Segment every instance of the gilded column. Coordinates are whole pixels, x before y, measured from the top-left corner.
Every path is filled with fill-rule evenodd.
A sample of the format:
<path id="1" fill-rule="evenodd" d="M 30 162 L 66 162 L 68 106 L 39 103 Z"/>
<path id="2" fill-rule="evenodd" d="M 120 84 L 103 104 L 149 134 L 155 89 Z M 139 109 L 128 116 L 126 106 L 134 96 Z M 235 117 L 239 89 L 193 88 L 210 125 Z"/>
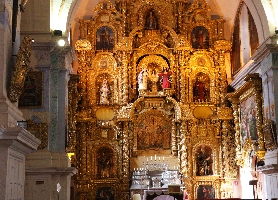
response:
<path id="1" fill-rule="evenodd" d="M 172 120 L 172 129 L 171 133 L 172 141 L 172 146 L 171 144 L 172 148 L 172 154 L 175 156 L 177 156 L 177 150 L 178 152 L 177 146 L 176 131 L 176 125 L 174 120 Z"/>
<path id="2" fill-rule="evenodd" d="M 122 78 L 122 93 L 121 97 L 122 95 L 121 102 L 123 104 L 127 104 L 128 102 L 128 60 L 127 53 L 125 52 L 123 52 L 122 61 L 122 71 L 123 69 Z"/>
<path id="3" fill-rule="evenodd" d="M 77 84 L 79 80 L 79 76 L 77 75 L 71 74 L 68 86 L 68 94 L 69 92 L 68 98 L 68 102 L 69 106 L 68 111 L 68 137 L 67 148 L 67 152 L 75 152 L 76 140 L 76 125 L 77 119 L 75 114 L 77 110 L 79 97 L 77 89 Z"/>
<path id="4" fill-rule="evenodd" d="M 266 152 L 265 148 L 264 135 L 262 130 L 263 120 L 263 113 L 262 109 L 263 105 L 262 100 L 262 87 L 261 78 L 257 77 L 259 78 L 253 80 L 255 87 L 255 92 L 254 92 L 256 104 L 256 121 L 257 119 L 256 127 L 258 136 L 258 140 L 259 148 L 256 154 L 258 158 L 258 162 L 262 162 L 264 161 L 264 157 Z"/>
<path id="5" fill-rule="evenodd" d="M 130 164 L 129 166 L 130 161 L 129 148 L 129 134 L 128 121 L 124 122 L 122 144 L 122 177 L 123 175 L 122 180 L 123 181 L 122 188 L 122 192 L 123 196 L 122 199 L 124 200 L 128 200 L 128 193 L 125 192 L 128 191 L 129 191 L 129 179 L 130 175 L 129 172 Z"/>
<path id="6" fill-rule="evenodd" d="M 225 64 L 225 53 L 231 50 L 231 42 L 221 39 L 214 43 L 215 48 L 218 55 L 217 57 L 216 55 L 216 64 L 218 64 L 218 75 L 217 79 L 216 88 L 218 91 L 216 91 L 216 102 L 219 103 L 224 104 L 225 96 L 227 89 L 226 67 Z"/>
<path id="7" fill-rule="evenodd" d="M 178 80 L 178 82 L 180 81 L 180 98 L 182 103 L 185 103 L 187 100 L 187 93 L 186 89 L 187 83 L 187 76 L 185 68 L 185 64 L 184 51 L 180 51 L 179 54 L 179 72 L 180 80 Z"/>
<path id="8" fill-rule="evenodd" d="M 231 101 L 232 105 L 234 121 L 235 137 L 235 144 L 237 155 L 237 157 L 236 155 L 238 162 L 241 158 L 241 147 L 240 134 L 240 130 L 239 109 L 239 99 L 235 97 L 229 96 L 228 95 L 228 99 Z"/>

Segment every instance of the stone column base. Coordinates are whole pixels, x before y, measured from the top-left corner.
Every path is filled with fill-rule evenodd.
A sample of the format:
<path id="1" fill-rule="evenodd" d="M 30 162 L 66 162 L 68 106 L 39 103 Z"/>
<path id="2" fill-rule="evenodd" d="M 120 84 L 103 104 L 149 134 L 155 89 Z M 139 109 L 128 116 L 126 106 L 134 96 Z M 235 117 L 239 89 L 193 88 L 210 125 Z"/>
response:
<path id="1" fill-rule="evenodd" d="M 25 199 L 31 200 L 46 199 L 51 199 L 70 200 L 70 190 L 71 176 L 77 173 L 76 167 L 70 167 L 70 162 L 66 153 L 55 153 L 48 150 L 40 150 L 31 154 L 26 157 L 26 169 L 25 192 Z M 60 184 L 61 188 L 59 192 L 57 190 L 57 186 L 58 182 Z"/>

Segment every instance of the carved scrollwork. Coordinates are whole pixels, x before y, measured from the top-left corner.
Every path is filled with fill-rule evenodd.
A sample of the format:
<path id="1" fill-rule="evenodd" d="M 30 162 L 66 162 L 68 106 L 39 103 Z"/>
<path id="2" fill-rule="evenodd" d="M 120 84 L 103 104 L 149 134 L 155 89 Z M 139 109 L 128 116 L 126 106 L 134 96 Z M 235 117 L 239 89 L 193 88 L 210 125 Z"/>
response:
<path id="1" fill-rule="evenodd" d="M 31 50 L 31 46 L 32 42 L 31 38 L 27 37 L 24 37 L 24 39 L 22 41 L 18 52 L 16 61 L 15 66 L 15 70 L 12 77 L 11 82 L 11 84 L 9 88 L 8 95 L 9 99 L 13 102 L 15 102 L 18 100 L 20 95 L 22 94 L 25 80 L 27 72 L 28 72 L 28 67 L 30 62 Z"/>

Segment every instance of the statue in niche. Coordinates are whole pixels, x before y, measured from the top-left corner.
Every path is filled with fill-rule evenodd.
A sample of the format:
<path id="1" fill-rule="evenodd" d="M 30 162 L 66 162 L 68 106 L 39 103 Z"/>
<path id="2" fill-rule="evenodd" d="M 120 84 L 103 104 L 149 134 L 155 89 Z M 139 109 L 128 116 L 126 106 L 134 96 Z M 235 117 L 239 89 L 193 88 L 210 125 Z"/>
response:
<path id="1" fill-rule="evenodd" d="M 139 90 L 146 90 L 147 88 L 148 72 L 148 70 L 144 68 L 143 68 L 139 74 L 138 76 L 138 80 Z"/>
<path id="2" fill-rule="evenodd" d="M 156 30 L 157 28 L 157 22 L 155 17 L 152 10 L 151 12 L 150 10 L 149 15 L 146 19 L 146 29 L 151 30 Z"/>
<path id="3" fill-rule="evenodd" d="M 165 69 L 164 67 L 163 72 L 159 73 L 158 76 L 162 77 L 162 87 L 163 89 L 167 89 L 171 87 L 171 85 L 169 80 L 170 74 L 171 76 L 171 71 L 168 70 L 167 72 L 166 67 Z"/>
<path id="4" fill-rule="evenodd" d="M 109 48 L 110 40 L 110 36 L 108 31 L 105 27 L 100 34 L 100 38 L 101 44 L 104 49 L 108 49 Z"/>
<path id="5" fill-rule="evenodd" d="M 209 78 L 206 74 L 202 73 L 199 73 L 196 78 L 196 80 L 194 84 L 193 85 L 193 100 L 196 101 L 202 102 L 207 101 L 209 101 Z"/>
<path id="6" fill-rule="evenodd" d="M 140 47 L 141 44 L 139 35 L 137 33 L 133 40 L 133 48 L 136 48 Z"/>
<path id="7" fill-rule="evenodd" d="M 157 92 L 157 82 L 159 77 L 155 70 L 152 70 L 152 72 L 150 76 L 149 77 L 151 81 L 152 85 L 152 92 Z"/>
<path id="8" fill-rule="evenodd" d="M 102 178 L 108 178 L 113 176 L 112 170 L 113 166 L 113 155 L 109 150 L 104 148 L 98 152 L 97 158 L 98 162 L 98 175 Z"/>
<path id="9" fill-rule="evenodd" d="M 100 88 L 100 103 L 103 104 L 109 104 L 109 100 L 108 96 L 110 92 L 110 91 L 107 79 L 103 79 L 103 81 Z"/>
<path id="10" fill-rule="evenodd" d="M 210 147 L 205 145 L 202 145 L 199 149 L 197 153 L 196 159 L 197 167 L 197 176 L 202 176 L 211 175 L 213 174 L 212 169 L 212 165 L 213 161 L 211 153 L 213 153 L 210 151 L 212 151 Z"/>

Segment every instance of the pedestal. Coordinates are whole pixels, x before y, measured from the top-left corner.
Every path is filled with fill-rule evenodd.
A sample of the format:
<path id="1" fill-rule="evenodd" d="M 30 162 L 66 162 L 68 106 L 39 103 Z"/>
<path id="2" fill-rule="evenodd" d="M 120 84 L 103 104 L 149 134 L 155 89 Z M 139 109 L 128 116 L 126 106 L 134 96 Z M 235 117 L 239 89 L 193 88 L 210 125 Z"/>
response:
<path id="1" fill-rule="evenodd" d="M 0 172 L 0 200 L 20 199 L 24 199 L 24 191 L 25 169 L 25 155 L 31 153 L 34 149 L 35 151 L 41 142 L 34 136 L 24 129 L 19 127 L 7 128 L 0 127 L 0 161 L 1 165 Z"/>
<path id="2" fill-rule="evenodd" d="M 46 199 L 57 199 L 70 200 L 70 188 L 71 176 L 77 173 L 76 168 L 70 166 L 70 162 L 66 153 L 59 153 L 51 152 L 48 150 L 40 150 L 31 154 L 26 157 L 26 176 L 25 199 L 31 200 Z M 57 184 L 60 183 L 61 189 L 59 193 L 57 191 Z"/>

